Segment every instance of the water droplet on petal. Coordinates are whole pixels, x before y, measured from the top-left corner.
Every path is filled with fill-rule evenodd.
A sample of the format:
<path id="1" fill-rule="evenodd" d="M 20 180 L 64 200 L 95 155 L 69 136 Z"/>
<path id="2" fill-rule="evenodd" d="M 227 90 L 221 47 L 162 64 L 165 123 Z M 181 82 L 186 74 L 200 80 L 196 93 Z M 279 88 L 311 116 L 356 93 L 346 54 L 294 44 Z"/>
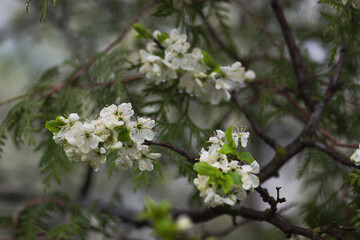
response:
<path id="1" fill-rule="evenodd" d="M 94 168 L 94 171 L 97 172 L 99 171 L 99 168 Z"/>

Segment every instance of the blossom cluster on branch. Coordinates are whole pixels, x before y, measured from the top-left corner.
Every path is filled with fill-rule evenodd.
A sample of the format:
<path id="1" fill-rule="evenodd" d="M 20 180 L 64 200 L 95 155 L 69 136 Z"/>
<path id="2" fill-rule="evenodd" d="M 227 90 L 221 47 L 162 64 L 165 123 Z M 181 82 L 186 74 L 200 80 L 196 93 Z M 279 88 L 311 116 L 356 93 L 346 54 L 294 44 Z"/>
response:
<path id="1" fill-rule="evenodd" d="M 201 149 L 199 163 L 195 164 L 194 168 L 198 175 L 194 180 L 194 184 L 200 192 L 200 196 L 204 198 L 204 203 L 213 207 L 225 204 L 233 206 L 239 200 L 244 200 L 247 196 L 247 191 L 253 191 L 253 189 L 259 186 L 259 178 L 254 174 L 258 174 L 260 169 L 259 164 L 254 159 L 250 153 L 238 151 L 237 148 L 246 147 L 248 139 L 250 134 L 242 129 L 231 127 L 225 132 L 217 129 L 215 135 L 208 140 L 212 144 L 207 150 Z"/>
<path id="2" fill-rule="evenodd" d="M 185 90 L 190 95 L 212 104 L 218 104 L 221 100 L 229 101 L 231 97 L 230 92 L 244 82 L 255 78 L 255 73 L 251 70 L 246 71 L 240 62 L 236 62 L 230 66 L 223 66 L 216 64 L 212 58 L 204 51 L 198 48 L 193 48 L 191 51 L 191 46 L 185 34 L 180 34 L 177 29 L 171 30 L 170 34 L 156 30 L 151 34 L 139 24 L 133 27 L 145 38 L 150 39 L 145 50 L 140 50 L 141 66 L 139 71 L 157 84 L 163 82 L 170 85 L 177 84 L 178 89 L 181 91 Z"/>
<path id="3" fill-rule="evenodd" d="M 131 103 L 124 103 L 118 106 L 113 104 L 101 110 L 98 118 L 94 120 L 85 120 L 83 123 L 77 113 L 72 113 L 67 117 L 60 116 L 53 120 L 46 123 L 47 129 L 53 132 L 53 138 L 56 143 L 63 146 L 66 155 L 70 161 L 77 162 L 87 162 L 98 171 L 99 165 L 106 163 L 106 155 L 108 151 L 117 151 L 118 157 L 115 164 L 126 170 L 132 167 L 136 161 L 141 172 L 145 170 L 149 171 L 153 170 L 153 163 L 160 155 L 160 153 L 151 153 L 149 146 L 143 144 L 145 140 L 151 140 L 155 137 L 152 129 L 155 125 L 155 121 L 148 118 L 137 117 L 137 119 L 133 118 L 134 113 Z"/>

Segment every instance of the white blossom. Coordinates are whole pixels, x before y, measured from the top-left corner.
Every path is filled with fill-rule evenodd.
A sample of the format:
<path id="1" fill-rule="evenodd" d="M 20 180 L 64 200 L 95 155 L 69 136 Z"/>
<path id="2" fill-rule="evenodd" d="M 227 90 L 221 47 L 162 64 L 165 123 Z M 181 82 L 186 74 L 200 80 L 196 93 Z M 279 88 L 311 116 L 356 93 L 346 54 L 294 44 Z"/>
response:
<path id="1" fill-rule="evenodd" d="M 108 150 L 116 151 L 118 155 L 115 164 L 126 170 L 132 167 L 136 161 L 141 171 L 146 170 L 150 171 L 154 168 L 152 164 L 156 158 L 160 157 L 160 153 L 151 153 L 149 147 L 143 144 L 145 140 L 151 140 L 155 137 L 152 129 L 155 125 L 155 121 L 148 118 L 138 118 L 134 121 L 131 117 L 135 114 L 130 103 L 123 103 L 117 106 L 113 104 L 102 109 L 99 114 L 98 118 L 90 121 L 81 122 L 79 116 L 75 113 L 70 114 L 68 118 L 62 117 L 59 118 L 64 124 L 58 133 L 55 133 L 53 138 L 56 143 L 63 146 L 66 155 L 70 161 L 77 162 L 86 162 L 95 169 L 99 169 L 100 166 L 106 162 L 106 154 Z"/>
<path id="2" fill-rule="evenodd" d="M 119 157 L 115 162 L 116 165 L 120 165 L 120 167 L 124 170 L 128 170 L 126 169 L 132 168 L 133 164 L 133 161 L 129 158 L 130 157 L 126 155 L 122 157 Z"/>
<path id="3" fill-rule="evenodd" d="M 249 165 L 235 159 L 231 159 L 220 151 L 227 142 L 224 131 L 216 130 L 213 136 L 208 139 L 211 144 L 206 151 L 203 147 L 200 153 L 200 162 L 205 162 L 211 166 L 220 170 L 223 174 L 236 173 L 240 175 L 242 184 L 240 185 L 232 185 L 230 190 L 226 195 L 223 191 L 221 186 L 217 186 L 219 184 L 213 181 L 209 184 L 210 177 L 199 174 L 196 177 L 193 182 L 195 186 L 200 192 L 200 196 L 204 198 L 204 203 L 205 203 L 213 207 L 224 204 L 232 206 L 239 200 L 244 200 L 247 196 L 247 192 L 248 190 L 252 191 L 254 188 L 258 187 L 260 182 L 256 174 L 258 174 L 260 170 L 259 164 L 255 161 Z M 243 147 L 246 146 L 249 137 L 249 133 L 244 131 L 244 129 L 235 126 L 232 133 L 232 137 L 236 144 L 240 140 Z"/>
<path id="4" fill-rule="evenodd" d="M 184 214 L 181 214 L 176 220 L 176 228 L 181 231 L 184 231 L 192 227 L 193 223 L 190 217 Z"/>
<path id="5" fill-rule="evenodd" d="M 136 122 L 133 123 L 131 134 L 135 141 L 140 143 L 143 142 L 145 141 L 143 140 L 152 140 L 154 137 L 154 133 L 151 131 L 152 129 L 155 125 L 155 121 L 148 118 L 138 118 Z"/>
<path id="6" fill-rule="evenodd" d="M 249 70 L 245 72 L 245 79 L 248 80 L 254 80 L 256 77 L 256 75 L 254 71 L 253 70 Z"/>
<path id="7" fill-rule="evenodd" d="M 234 141 L 236 145 L 237 146 L 238 146 L 239 138 L 240 138 L 241 145 L 242 147 L 246 147 L 248 142 L 248 137 L 249 139 L 250 133 L 245 131 L 243 130 L 245 129 L 241 129 L 236 127 L 235 129 L 234 127 L 235 132 L 232 133 L 232 136 Z"/>
<path id="8" fill-rule="evenodd" d="M 241 173 L 242 179 L 242 186 L 245 190 L 249 190 L 258 187 L 260 183 L 258 177 L 255 175 L 253 174 L 259 173 L 259 166 L 257 162 L 255 161 L 250 165 L 243 165 L 239 171 Z"/>
<path id="9" fill-rule="evenodd" d="M 359 166 L 360 164 L 360 143 L 359 145 L 359 149 L 358 149 L 353 153 L 351 157 L 350 156 L 351 161 L 354 161 L 356 166 Z"/>
<path id="10" fill-rule="evenodd" d="M 65 138 L 68 142 L 69 143 L 78 147 L 81 152 L 86 153 L 90 152 L 92 149 L 96 149 L 97 148 L 99 143 L 104 141 L 101 138 L 93 133 L 95 129 L 93 125 L 88 122 L 83 123 L 79 122 L 75 122 L 75 123 L 65 135 Z"/>
<path id="11" fill-rule="evenodd" d="M 230 92 L 245 82 L 245 80 L 253 80 L 256 76 L 253 70 L 246 71 L 240 62 L 236 62 L 230 66 L 210 65 L 209 60 L 205 64 L 203 51 L 199 48 L 195 48 L 190 52 L 191 47 L 185 34 L 181 34 L 176 28 L 170 31 L 169 37 L 164 40 L 159 41 L 159 38 L 162 33 L 157 30 L 153 32 L 153 37 L 161 43 L 164 49 L 160 49 L 154 41 L 150 40 L 146 47 L 146 50 L 140 50 L 141 65 L 139 71 L 144 74 L 147 78 L 152 80 L 158 84 L 162 82 L 168 85 L 174 83 L 173 79 L 179 79 L 177 88 L 184 90 L 192 97 L 196 97 L 202 101 L 209 102 L 214 105 L 218 104 L 222 101 L 228 101 L 232 98 Z M 157 55 L 153 55 L 155 51 Z"/>

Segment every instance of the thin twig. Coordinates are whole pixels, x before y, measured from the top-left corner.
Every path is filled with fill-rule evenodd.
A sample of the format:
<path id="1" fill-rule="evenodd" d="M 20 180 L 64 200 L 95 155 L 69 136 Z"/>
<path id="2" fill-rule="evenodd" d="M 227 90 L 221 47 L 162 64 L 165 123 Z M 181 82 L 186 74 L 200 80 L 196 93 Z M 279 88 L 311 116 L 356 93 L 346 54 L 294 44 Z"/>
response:
<path id="1" fill-rule="evenodd" d="M 254 12 L 249 9 L 245 4 L 240 1 L 236 0 L 232 0 L 230 1 L 240 6 L 248 15 L 254 19 L 254 20 L 259 26 L 266 34 L 274 45 L 277 47 L 280 47 L 280 45 L 279 43 L 271 33 L 265 26 L 263 22 L 254 14 Z"/>
<path id="2" fill-rule="evenodd" d="M 252 126 L 257 135 L 262 139 L 271 147 L 276 151 L 281 146 L 275 139 L 271 138 L 263 132 L 257 124 L 256 122 L 251 116 L 239 102 L 236 97 L 235 94 L 236 93 L 232 93 L 231 99 L 245 116 Z"/>
<path id="3" fill-rule="evenodd" d="M 237 54 L 238 53 L 233 52 L 230 48 L 227 47 L 227 45 L 215 30 L 211 24 L 209 23 L 204 14 L 201 10 L 199 13 L 199 14 L 205 25 L 210 35 L 213 39 L 219 46 L 220 48 L 224 50 L 227 55 L 231 58 L 235 59 L 236 61 L 240 61 L 240 59 Z M 246 63 L 242 61 L 242 63 L 245 67 L 247 65 Z"/>
<path id="4" fill-rule="evenodd" d="M 12 102 L 25 97 L 28 96 L 28 93 L 24 93 L 13 97 L 8 98 L 0 101 L 0 106 L 4 105 L 8 103 Z"/>
<path id="5" fill-rule="evenodd" d="M 155 145 L 164 147 L 176 152 L 185 157 L 189 163 L 194 164 L 196 162 L 196 158 L 192 156 L 183 150 L 178 148 L 174 146 L 169 143 L 159 142 L 153 141 L 149 141 L 145 140 L 145 145 Z"/>
<path id="6" fill-rule="evenodd" d="M 144 15 L 146 11 L 154 5 L 156 1 L 152 1 L 144 7 L 135 17 L 125 28 L 117 38 L 113 41 L 99 54 L 92 58 L 84 65 L 72 76 L 70 78 L 67 82 L 67 84 L 72 83 L 85 73 L 92 65 L 96 60 L 98 57 L 103 55 L 107 53 L 118 44 L 121 42 L 131 28 L 134 23 L 138 22 L 140 18 Z M 60 90 L 61 89 L 56 89 L 55 92 Z M 66 85 L 62 85 L 63 87 Z M 50 95 L 52 94 L 51 92 Z"/>
<path id="7" fill-rule="evenodd" d="M 354 162 L 350 161 L 349 158 L 343 155 L 332 148 L 330 148 L 324 144 L 323 144 L 319 142 L 314 142 L 309 145 L 312 146 L 322 151 L 331 157 L 339 162 L 344 165 L 349 166 L 355 167 L 355 166 Z"/>
<path id="8" fill-rule="evenodd" d="M 268 211 L 272 217 L 276 212 L 278 203 L 282 203 L 286 201 L 286 199 L 284 198 L 280 198 L 279 196 L 279 192 L 280 188 L 277 187 L 277 197 L 276 199 L 270 195 L 267 189 L 260 186 L 255 189 L 258 192 L 262 198 L 263 201 L 268 203 L 270 206 L 270 211 Z"/>
<path id="9" fill-rule="evenodd" d="M 46 198 L 42 199 L 32 199 L 23 204 L 16 215 L 14 215 L 13 220 L 13 226 L 15 229 L 19 226 L 19 222 L 20 218 L 24 211 L 33 206 L 39 205 L 45 203 L 52 203 L 57 205 L 61 207 L 61 208 L 65 208 L 65 203 L 62 201 L 58 199 L 52 198 Z"/>

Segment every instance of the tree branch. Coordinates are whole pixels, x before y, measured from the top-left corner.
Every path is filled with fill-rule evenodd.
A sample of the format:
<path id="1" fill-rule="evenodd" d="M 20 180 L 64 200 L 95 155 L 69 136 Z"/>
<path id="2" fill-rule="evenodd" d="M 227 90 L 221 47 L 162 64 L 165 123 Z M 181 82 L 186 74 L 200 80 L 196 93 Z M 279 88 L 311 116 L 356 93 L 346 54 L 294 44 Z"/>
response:
<path id="1" fill-rule="evenodd" d="M 335 149 L 327 147 L 326 145 L 319 142 L 312 142 L 314 143 L 310 143 L 310 146 L 314 147 L 320 150 L 325 153 L 332 158 L 337 161 L 344 165 L 349 166 L 356 167 L 354 163 L 355 162 L 350 161 L 349 158 L 336 151 Z"/>
<path id="2" fill-rule="evenodd" d="M 194 164 L 196 162 L 196 158 L 192 156 L 183 150 L 178 148 L 174 146 L 169 143 L 165 143 L 161 142 L 151 141 L 145 140 L 145 145 L 155 145 L 164 147 L 176 152 L 185 157 L 189 163 Z"/>
<path id="3" fill-rule="evenodd" d="M 271 138 L 263 132 L 257 124 L 256 122 L 245 109 L 239 102 L 236 97 L 234 91 L 231 95 L 231 98 L 233 102 L 234 102 L 241 112 L 243 112 L 243 113 L 248 120 L 252 126 L 254 130 L 259 137 L 264 140 L 265 144 L 266 143 L 272 148 L 276 151 L 278 151 L 279 148 L 283 148 L 281 146 L 275 139 Z"/>
<path id="4" fill-rule="evenodd" d="M 79 196 L 80 201 L 85 200 L 88 196 L 91 185 L 92 183 L 94 169 L 89 165 L 87 168 L 86 175 L 83 183 L 80 189 Z"/>
<path id="5" fill-rule="evenodd" d="M 280 229 L 289 237 L 293 234 L 301 235 L 310 239 L 322 240 L 321 233 L 325 232 L 331 236 L 337 237 L 340 233 L 334 230 L 338 227 L 329 226 L 310 229 L 294 225 L 285 220 L 282 220 L 280 215 L 269 216 L 265 211 L 259 211 L 245 207 L 237 208 L 239 207 L 219 206 L 218 207 L 195 210 L 174 210 L 172 215 L 175 220 L 179 216 L 184 214 L 190 217 L 194 223 L 201 223 L 209 221 L 223 215 L 240 216 L 246 219 L 254 220 L 262 222 L 267 222 Z M 150 222 L 135 220 L 136 212 L 127 210 L 123 208 L 114 209 L 109 206 L 103 205 L 99 210 L 113 215 L 119 218 L 123 221 L 138 227 L 150 226 Z M 340 229 L 344 231 L 352 231 L 355 229 L 351 227 L 341 227 Z M 317 233 L 315 230 L 319 230 Z"/>
<path id="6" fill-rule="evenodd" d="M 113 41 L 99 54 L 92 58 L 84 65 L 74 74 L 70 77 L 66 84 L 62 85 L 62 87 L 61 88 L 56 90 L 55 92 L 59 91 L 62 88 L 67 84 L 72 83 L 78 79 L 81 76 L 89 69 L 99 56 L 101 56 L 107 53 L 118 44 L 120 43 L 129 31 L 134 23 L 138 22 L 140 18 L 144 15 L 146 11 L 154 5 L 156 1 L 152 1 L 144 7 L 135 17 L 125 28 L 117 38 Z M 49 96 L 54 93 L 50 92 L 50 93 L 45 96 L 45 97 L 49 97 Z"/>
<path id="7" fill-rule="evenodd" d="M 267 189 L 260 186 L 255 189 L 258 192 L 262 198 L 263 201 L 269 203 L 270 207 L 269 211 L 268 211 L 271 216 L 273 216 L 276 212 L 278 203 L 282 203 L 286 201 L 286 199 L 284 198 L 280 198 L 279 194 L 280 188 L 281 187 L 277 187 L 277 199 L 271 196 L 270 195 Z"/>
<path id="8" fill-rule="evenodd" d="M 290 54 L 297 81 L 297 85 L 299 90 L 300 95 L 304 101 L 307 107 L 313 112 L 315 104 L 314 102 L 308 88 L 307 89 L 305 70 L 301 58 L 300 53 L 293 36 L 290 28 L 285 17 L 284 13 L 279 0 L 273 0 L 271 5 L 279 23 L 281 27 L 284 38 Z"/>

